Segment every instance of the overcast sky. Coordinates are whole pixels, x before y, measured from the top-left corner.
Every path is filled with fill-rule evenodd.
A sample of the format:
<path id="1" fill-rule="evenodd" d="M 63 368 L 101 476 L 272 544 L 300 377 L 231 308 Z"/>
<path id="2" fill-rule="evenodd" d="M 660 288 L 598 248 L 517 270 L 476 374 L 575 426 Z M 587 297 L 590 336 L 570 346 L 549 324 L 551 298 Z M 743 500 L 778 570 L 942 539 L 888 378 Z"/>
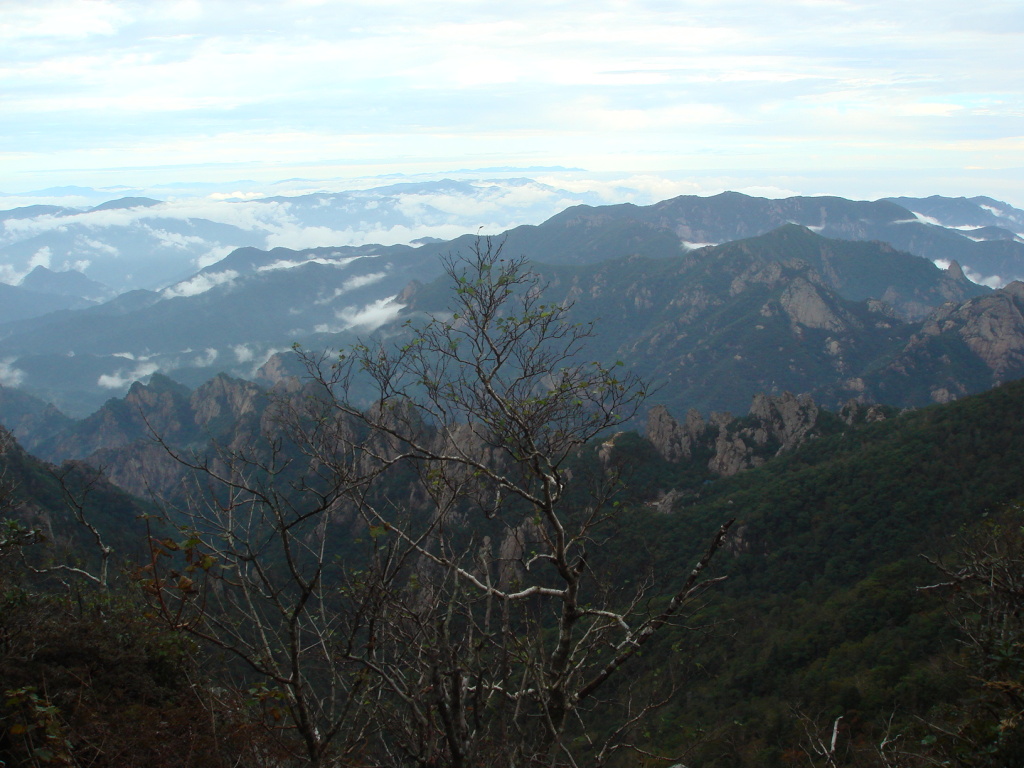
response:
<path id="1" fill-rule="evenodd" d="M 737 179 L 804 193 L 874 194 L 991 194 L 1024 207 L 1024 0 L 717 0 L 633 1 L 317 0 L 231 1 L 0 0 L 0 192 L 20 192 L 58 185 L 135 186 L 202 180 L 320 178 L 510 166 L 565 166 L 600 171 Z"/>

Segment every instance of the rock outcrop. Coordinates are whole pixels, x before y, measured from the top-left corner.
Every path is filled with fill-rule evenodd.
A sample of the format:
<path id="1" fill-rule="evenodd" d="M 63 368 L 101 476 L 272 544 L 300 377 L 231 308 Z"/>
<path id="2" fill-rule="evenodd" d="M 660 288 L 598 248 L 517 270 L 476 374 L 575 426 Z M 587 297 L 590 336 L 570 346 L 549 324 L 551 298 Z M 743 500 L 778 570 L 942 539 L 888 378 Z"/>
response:
<path id="1" fill-rule="evenodd" d="M 1016 281 L 1001 289 L 960 304 L 950 303 L 934 311 L 898 352 L 881 368 L 864 377 L 864 393 L 874 400 L 885 402 L 899 401 L 906 405 L 924 405 L 931 402 L 944 403 L 1024 376 L 1024 283 Z"/>
<path id="2" fill-rule="evenodd" d="M 646 437 L 666 460 L 676 462 L 691 458 L 694 446 L 703 440 L 706 425 L 700 413 L 694 409 L 690 410 L 682 424 L 675 420 L 664 406 L 658 405 L 650 410 L 647 418 Z"/>
<path id="3" fill-rule="evenodd" d="M 770 457 L 797 447 L 815 436 L 820 409 L 808 395 L 796 396 L 787 392 L 779 396 L 755 395 L 748 416 L 737 420 L 728 413 L 713 413 L 706 423 L 696 410 L 691 410 L 682 424 L 675 420 L 663 406 L 656 406 L 649 412 L 645 437 L 667 461 L 678 462 L 692 459 L 698 452 L 709 453 L 708 468 L 717 475 L 728 476 L 763 463 Z"/>

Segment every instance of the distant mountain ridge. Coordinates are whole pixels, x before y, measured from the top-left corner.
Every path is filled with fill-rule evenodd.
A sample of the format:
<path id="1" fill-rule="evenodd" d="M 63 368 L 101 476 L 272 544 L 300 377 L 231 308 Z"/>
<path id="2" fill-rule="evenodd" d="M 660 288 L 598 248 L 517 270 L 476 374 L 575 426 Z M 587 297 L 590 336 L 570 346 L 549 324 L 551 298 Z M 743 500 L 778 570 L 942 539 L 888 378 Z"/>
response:
<path id="1" fill-rule="evenodd" d="M 123 197 L 85 208 L 37 205 L 0 212 L 0 281 L 12 284 L 40 264 L 56 271 L 76 270 L 119 293 L 137 289 L 160 290 L 223 258 L 236 248 L 249 246 L 269 249 L 280 246 L 296 249 L 379 243 L 408 243 L 424 235 L 447 239 L 482 226 L 494 231 L 526 221 L 541 221 L 571 204 L 600 201 L 596 193 L 574 193 L 525 178 L 450 180 L 396 183 L 374 188 L 280 196 L 190 198 L 162 200 L 137 196 Z"/>
<path id="2" fill-rule="evenodd" d="M 995 361 L 974 342 L 939 367 L 922 363 L 896 371 L 886 367 L 900 354 L 920 354 L 904 348 L 928 316 L 948 302 L 958 306 L 989 291 L 966 278 L 1000 255 L 1024 266 L 1024 245 L 1013 237 L 981 242 L 928 221 L 892 201 L 860 202 L 831 197 L 772 200 L 725 192 L 710 198 L 683 196 L 652 205 L 572 206 L 537 226 L 519 226 L 497 237 L 508 253 L 532 260 L 559 300 L 574 300 L 579 319 L 603 318 L 592 354 L 624 359 L 664 388 L 669 406 L 713 410 L 743 408 L 753 393 L 811 392 L 833 406 L 854 395 L 911 405 L 977 391 L 1020 370 L 1012 355 L 1014 322 L 1002 323 Z M 162 371 L 194 388 L 218 371 L 250 378 L 268 358 L 299 342 L 308 347 L 341 346 L 370 333 L 397 333 L 404 318 L 444 309 L 447 286 L 434 283 L 445 257 L 472 249 L 475 235 L 411 247 L 369 245 L 300 249 L 242 247 L 160 291 L 135 291 L 97 306 L 0 325 L 0 382 L 14 383 L 81 416 L 137 380 Z M 1015 226 L 1024 213 L 986 198 L 970 201 L 928 198 L 918 206 L 946 216 L 976 209 L 975 220 Z M 431 191 L 465 192 L 464 187 L 434 184 Z M 925 369 L 942 379 L 942 385 L 925 382 Z M 301 205 L 330 212 L 311 198 Z M 906 243 L 906 252 L 885 239 Z"/>

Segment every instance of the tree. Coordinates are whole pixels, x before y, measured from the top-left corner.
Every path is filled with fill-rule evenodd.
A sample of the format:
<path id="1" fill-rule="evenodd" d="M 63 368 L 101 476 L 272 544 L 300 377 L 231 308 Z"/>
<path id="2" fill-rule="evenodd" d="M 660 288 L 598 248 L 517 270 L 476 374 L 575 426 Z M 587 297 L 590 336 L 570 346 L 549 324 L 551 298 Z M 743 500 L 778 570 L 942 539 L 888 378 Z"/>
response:
<path id="1" fill-rule="evenodd" d="M 624 733 L 652 704 L 626 703 L 624 720 L 600 744 L 588 718 L 602 705 L 597 692 L 667 623 L 717 579 L 705 579 L 705 567 L 726 536 L 727 522 L 678 592 L 652 601 L 653 580 L 629 592 L 603 579 L 591 564 L 607 523 L 617 513 L 612 499 L 620 477 L 611 466 L 592 476 L 589 497 L 581 504 L 570 498 L 570 483 L 583 484 L 568 467 L 582 447 L 633 417 L 647 395 L 643 382 L 620 368 L 584 360 L 593 325 L 569 322 L 570 306 L 543 304 L 540 280 L 520 258 L 505 258 L 501 244 L 481 237 L 469 256 L 450 258 L 444 267 L 454 291 L 450 312 L 409 326 L 410 335 L 402 345 L 356 346 L 331 363 L 324 355 L 303 355 L 310 375 L 335 412 L 364 425 L 371 438 L 360 449 L 376 466 L 414 468 L 427 513 L 415 514 L 407 506 L 364 494 L 358 511 L 378 540 L 392 540 L 366 588 L 380 596 L 381 611 L 364 664 L 377 675 L 383 687 L 381 714 L 397 757 L 417 765 L 576 765 L 583 754 L 588 765 L 601 765 L 620 744 Z M 373 395 L 368 407 L 351 401 L 361 377 L 370 379 Z"/>
<path id="2" fill-rule="evenodd" d="M 601 567 L 602 544 L 616 515 L 617 468 L 600 462 L 592 473 L 579 458 L 583 448 L 633 417 L 646 395 L 643 383 L 619 367 L 587 362 L 583 354 L 594 327 L 569 322 L 569 306 L 543 304 L 541 284 L 521 259 L 504 258 L 501 245 L 482 237 L 469 256 L 450 258 L 445 266 L 453 289 L 451 312 L 408 325 L 399 344 L 358 345 L 336 356 L 298 350 L 311 379 L 304 389 L 277 398 L 260 445 L 203 458 L 177 455 L 200 479 L 190 503 L 171 516 L 182 522 L 179 539 L 155 539 L 143 582 L 165 620 L 233 654 L 249 672 L 247 685 L 300 739 L 309 765 L 468 766 L 601 765 L 629 740 L 630 731 L 658 701 L 625 695 L 617 706 L 600 693 L 662 628 L 684 615 L 713 580 L 704 572 L 729 529 L 726 523 L 674 595 L 659 595 L 653 575 L 624 590 Z"/>
<path id="3" fill-rule="evenodd" d="M 6 515 L 13 511 L 16 503 L 17 487 L 10 464 L 10 458 L 16 448 L 15 439 L 7 429 L 0 425 L 0 561 L 24 545 L 32 542 L 36 535 L 16 520 L 7 518 Z"/>
<path id="4" fill-rule="evenodd" d="M 962 535 L 960 546 L 951 561 L 931 560 L 946 580 L 926 588 L 948 594 L 950 615 L 957 627 L 962 645 L 960 660 L 971 682 L 951 722 L 935 725 L 929 740 L 935 744 L 935 750 L 954 759 L 954 764 L 976 768 L 1021 764 L 1024 759 L 1024 567 L 1024 530 L 1020 507 L 1015 506 L 980 524 L 971 532 Z"/>
<path id="5" fill-rule="evenodd" d="M 176 525 L 179 536 L 151 535 L 150 562 L 138 571 L 138 579 L 159 615 L 174 629 L 185 631 L 230 655 L 223 671 L 280 738 L 278 745 L 309 766 L 322 766 L 342 757 L 355 763 L 373 729 L 366 702 L 372 696 L 355 654 L 367 627 L 367 605 L 360 594 L 344 589 L 346 569 L 337 561 L 339 540 L 347 537 L 352 522 L 346 512 L 379 471 L 376 467 L 361 470 L 356 438 L 343 423 L 326 415 L 318 401 L 300 395 L 292 399 L 283 396 L 273 404 L 264 437 L 245 450 L 222 448 L 212 456 L 187 456 L 162 443 L 167 451 L 192 470 L 193 488 L 183 509 L 167 508 L 162 522 Z"/>

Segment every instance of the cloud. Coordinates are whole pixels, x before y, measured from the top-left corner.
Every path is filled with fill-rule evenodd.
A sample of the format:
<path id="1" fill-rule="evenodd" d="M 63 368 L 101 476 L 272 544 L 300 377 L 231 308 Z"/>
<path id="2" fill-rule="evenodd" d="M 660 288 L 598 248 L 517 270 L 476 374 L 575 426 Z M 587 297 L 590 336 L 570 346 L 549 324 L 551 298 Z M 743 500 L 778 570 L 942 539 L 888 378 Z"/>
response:
<path id="1" fill-rule="evenodd" d="M 1018 136 L 1022 87 L 1015 64 L 1021 28 L 1019 10 L 1011 0 L 986 0 L 968 11 L 952 0 L 935 0 L 924 14 L 918 4 L 792 0 L 755 4 L 733 0 L 683 0 L 675 4 L 613 2 L 519 3 L 512 12 L 463 1 L 355 3 L 355 14 L 339 14 L 337 3 L 287 3 L 253 0 L 241 16 L 222 3 L 129 3 L 43 0 L 9 5 L 0 34 L 0 67 L 18 88 L 5 92 L 5 150 L 0 157 L 0 188 L 63 175 L 125 180 L 202 174 L 225 183 L 214 193 L 239 201 L 253 194 L 240 179 L 315 175 L 327 166 L 346 176 L 518 163 L 578 165 L 603 170 L 779 168 L 804 173 L 823 168 L 900 168 L 960 168 L 983 152 L 947 142 Z M 1021 167 L 1019 146 L 994 159 L 1000 168 Z"/>
<path id="2" fill-rule="evenodd" d="M 977 284 L 986 286 L 995 289 L 1004 288 L 1008 281 L 997 275 L 986 276 L 969 268 L 963 268 L 964 274 L 968 279 Z"/>
<path id="3" fill-rule="evenodd" d="M 178 297 L 189 297 L 201 294 L 221 285 L 227 285 L 234 281 L 240 274 L 235 270 L 225 270 L 220 272 L 198 274 L 192 278 L 164 289 L 161 294 L 162 298 L 167 299 Z"/>
<path id="4" fill-rule="evenodd" d="M 258 272 L 262 272 L 296 268 L 311 263 L 339 267 L 343 267 L 363 258 L 372 258 L 376 256 L 366 254 L 352 257 L 323 257 L 317 256 L 301 259 L 290 260 L 284 259 L 277 260 L 268 265 L 262 265 L 256 268 Z"/>
<path id="5" fill-rule="evenodd" d="M 235 356 L 236 362 L 240 364 L 244 364 L 252 361 L 255 357 L 255 350 L 244 344 L 240 344 L 232 347 L 232 351 Z"/>
<path id="6" fill-rule="evenodd" d="M 246 201 L 257 200 L 267 196 L 265 192 L 251 192 L 236 191 L 227 193 L 213 193 L 207 196 L 209 199 L 217 201 Z"/>
<path id="7" fill-rule="evenodd" d="M 960 266 L 963 272 L 965 277 L 976 284 L 986 286 L 995 289 L 1003 288 L 1009 281 L 997 275 L 985 276 L 967 267 Z M 932 262 L 940 269 L 945 271 L 949 268 L 952 262 L 945 259 L 937 259 Z"/>
<path id="8" fill-rule="evenodd" d="M 15 358 L 0 359 L 0 385 L 11 387 L 20 387 L 25 380 L 26 376 L 26 372 L 13 366 Z"/>
<path id="9" fill-rule="evenodd" d="M 52 251 L 48 246 L 43 246 L 35 252 L 29 260 L 28 265 L 31 269 L 41 266 L 48 269 L 51 263 Z"/>
<path id="10" fill-rule="evenodd" d="M 389 273 L 385 271 L 354 276 L 346 280 L 328 296 L 315 300 L 313 304 L 320 305 L 329 304 L 341 296 L 357 288 L 362 287 L 376 283 L 384 279 Z"/>
<path id="11" fill-rule="evenodd" d="M 911 211 L 919 222 L 931 225 L 942 226 L 941 222 L 937 219 L 933 217 L 925 215 L 915 211 Z M 901 221 L 893 223 L 905 223 Z"/>
<path id="12" fill-rule="evenodd" d="M 84 273 L 93 262 L 89 259 L 78 259 L 73 261 L 69 260 L 64 261 L 61 266 L 61 270 L 65 271 L 72 270 L 78 271 Z"/>
<path id="13" fill-rule="evenodd" d="M 219 355 L 217 350 L 213 348 L 207 348 L 204 352 L 192 359 L 191 366 L 201 368 L 213 366 Z"/>
<path id="14" fill-rule="evenodd" d="M 237 249 L 238 246 L 228 245 L 226 246 L 217 246 L 207 251 L 203 254 L 196 258 L 194 262 L 196 267 L 201 270 L 213 265 L 220 261 L 232 252 Z"/>
<path id="15" fill-rule="evenodd" d="M 187 250 L 191 246 L 199 245 L 201 246 L 206 244 L 206 240 L 199 236 L 170 232 L 160 229 L 144 226 L 145 230 L 149 232 L 153 237 L 157 239 L 162 246 Z"/>
<path id="16" fill-rule="evenodd" d="M 397 317 L 405 305 L 395 302 L 397 295 L 378 300 L 361 308 L 353 306 L 347 307 L 336 314 L 337 318 L 344 321 L 345 325 L 341 330 L 345 330 L 355 327 L 359 327 L 372 330 Z"/>
<path id="17" fill-rule="evenodd" d="M 388 273 L 384 271 L 362 275 L 354 276 L 343 282 L 342 290 L 347 291 L 353 290 L 357 288 L 366 286 L 378 282 L 386 277 Z"/>
<path id="18" fill-rule="evenodd" d="M 146 362 L 127 372 L 123 368 L 112 374 L 104 374 L 100 376 L 97 381 L 97 385 L 102 388 L 109 389 L 123 389 L 134 382 L 142 379 L 158 371 L 160 366 L 155 363 L 151 362 Z"/>
<path id="19" fill-rule="evenodd" d="M 78 236 L 74 239 L 77 247 L 85 249 L 88 248 L 100 253 L 103 253 L 114 256 L 118 256 L 120 252 L 116 246 L 95 239 L 82 236 Z"/>

